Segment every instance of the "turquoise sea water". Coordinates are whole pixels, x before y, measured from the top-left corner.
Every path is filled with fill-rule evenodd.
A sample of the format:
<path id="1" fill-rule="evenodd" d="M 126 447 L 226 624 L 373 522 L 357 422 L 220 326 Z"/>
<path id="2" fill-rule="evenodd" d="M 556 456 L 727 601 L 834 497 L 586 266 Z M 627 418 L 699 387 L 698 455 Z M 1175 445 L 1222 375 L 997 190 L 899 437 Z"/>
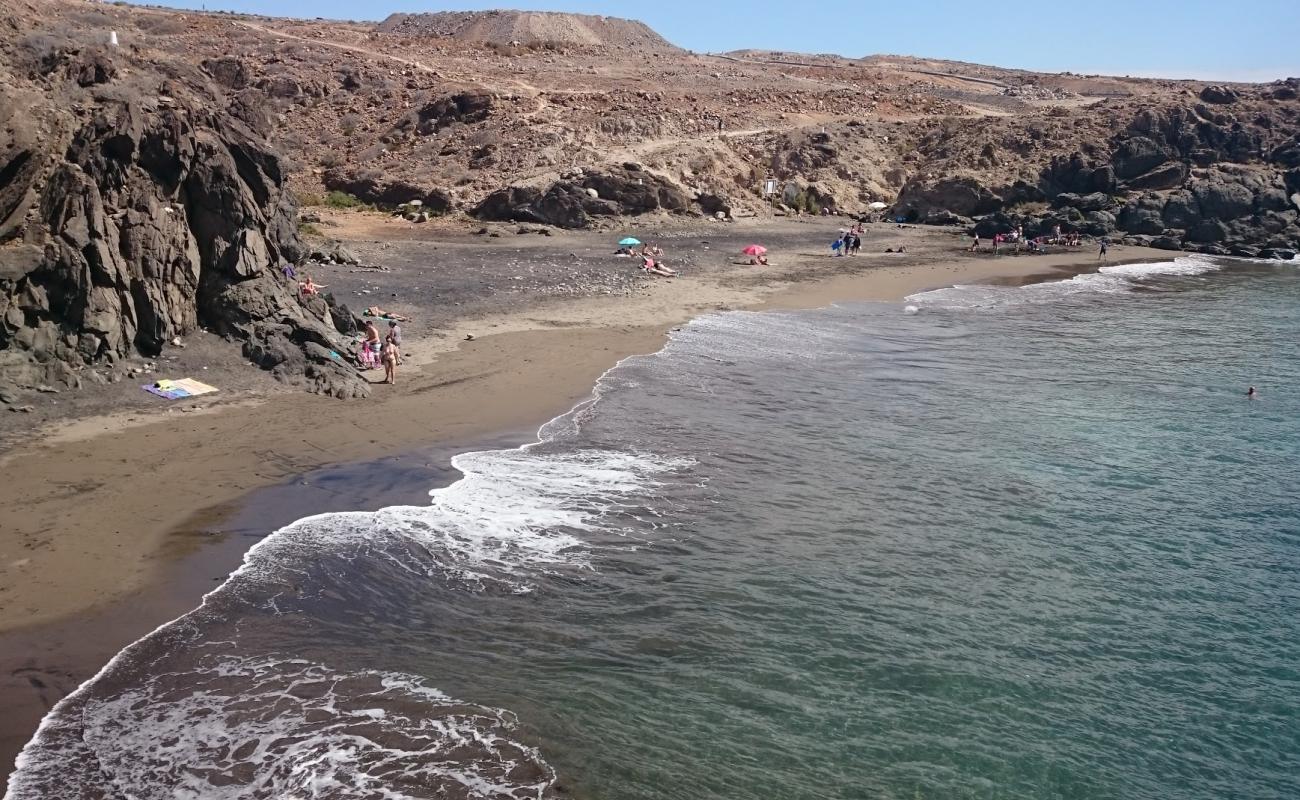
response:
<path id="1" fill-rule="evenodd" d="M 433 493 L 430 505 L 308 518 L 263 540 L 240 572 L 193 613 L 136 644 L 47 719 L 11 784 L 9 797 L 238 797 L 923 798 L 1300 798 L 1300 291 L 1300 265 L 1183 258 L 1022 288 L 961 287 L 915 296 L 902 304 L 854 305 L 809 312 L 716 314 L 684 327 L 660 354 L 627 360 L 604 377 L 593 400 L 543 429 L 538 445 L 457 456 L 463 480 Z"/>

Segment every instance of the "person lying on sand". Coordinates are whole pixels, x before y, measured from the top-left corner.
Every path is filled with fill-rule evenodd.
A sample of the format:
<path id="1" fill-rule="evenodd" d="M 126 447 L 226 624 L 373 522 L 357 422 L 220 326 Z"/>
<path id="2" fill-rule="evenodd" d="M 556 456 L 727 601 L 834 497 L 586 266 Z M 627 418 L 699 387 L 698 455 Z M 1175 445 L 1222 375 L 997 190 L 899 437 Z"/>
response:
<path id="1" fill-rule="evenodd" d="M 393 312 L 388 312 L 379 307 L 376 306 L 367 308 L 363 313 L 363 316 L 368 316 L 381 318 L 390 320 L 405 321 L 409 321 L 409 317 Z"/>
<path id="2" fill-rule="evenodd" d="M 643 262 L 642 269 L 649 273 L 669 277 L 677 277 L 678 272 L 649 257 L 644 257 Z"/>

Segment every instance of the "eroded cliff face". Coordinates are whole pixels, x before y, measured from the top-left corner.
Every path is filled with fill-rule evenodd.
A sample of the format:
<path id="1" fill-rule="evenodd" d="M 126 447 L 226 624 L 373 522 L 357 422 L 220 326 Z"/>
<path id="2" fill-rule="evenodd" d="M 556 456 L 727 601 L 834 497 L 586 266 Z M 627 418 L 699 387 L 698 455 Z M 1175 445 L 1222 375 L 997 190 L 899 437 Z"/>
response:
<path id="1" fill-rule="evenodd" d="M 226 96 L 196 67 L 156 62 L 104 44 L 27 40 L 0 70 L 0 381 L 22 386 L 60 383 L 73 386 L 95 374 L 82 366 L 135 354 L 155 355 L 167 341 L 202 327 L 245 342 L 245 354 L 286 380 L 340 396 L 364 395 L 366 383 L 338 353 L 345 353 L 339 331 L 353 324 L 319 299 L 302 299 L 281 266 L 299 260 L 305 251 L 297 235 L 296 207 L 285 186 L 281 160 L 258 129 L 259 117 L 246 98 Z"/>

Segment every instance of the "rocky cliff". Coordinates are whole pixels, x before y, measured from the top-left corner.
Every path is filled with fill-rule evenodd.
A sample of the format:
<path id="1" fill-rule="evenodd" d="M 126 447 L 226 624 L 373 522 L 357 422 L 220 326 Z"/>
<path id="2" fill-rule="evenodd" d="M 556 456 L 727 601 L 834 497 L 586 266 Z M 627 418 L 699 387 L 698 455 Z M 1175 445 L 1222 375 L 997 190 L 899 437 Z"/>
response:
<path id="1" fill-rule="evenodd" d="M 283 162 L 267 143 L 268 125 L 255 96 L 224 92 L 200 67 L 152 60 L 138 52 L 71 37 L 33 36 L 10 21 L 6 37 L 17 43 L 0 70 L 0 382 L 21 386 L 78 385 L 101 374 L 84 366 L 138 354 L 155 355 L 167 342 L 201 327 L 244 342 L 245 355 L 285 380 L 343 397 L 364 393 L 367 385 L 344 359 L 340 332 L 353 322 L 320 298 L 299 299 L 296 285 L 280 268 L 302 257 L 293 198 L 286 190 Z"/>
<path id="2" fill-rule="evenodd" d="M 1300 245 L 1300 80 L 1290 79 L 1269 85 L 1239 89 L 1207 85 L 1197 94 L 1161 102 L 1098 104 L 1089 117 L 1060 136 L 1043 135 L 1043 122 L 1028 120 L 970 125 L 941 139 L 943 152 L 901 188 L 893 213 L 913 221 L 968 224 L 985 237 L 1020 225 L 1032 236 L 1058 227 L 1163 248 L 1226 255 L 1292 257 Z M 996 138 L 981 128 L 1000 127 Z"/>

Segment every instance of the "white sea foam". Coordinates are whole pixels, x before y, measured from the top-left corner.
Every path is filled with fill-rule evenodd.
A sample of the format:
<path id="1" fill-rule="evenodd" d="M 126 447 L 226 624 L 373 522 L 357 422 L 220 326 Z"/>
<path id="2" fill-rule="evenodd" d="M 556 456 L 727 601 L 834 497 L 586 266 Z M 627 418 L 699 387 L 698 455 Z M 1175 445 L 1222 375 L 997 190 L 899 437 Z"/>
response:
<path id="1" fill-rule="evenodd" d="M 1077 275 L 1065 280 L 1043 282 L 1014 287 L 982 285 L 961 285 L 915 294 L 905 298 L 908 303 L 923 308 L 939 308 L 963 310 L 986 310 L 1018 305 L 1052 303 L 1070 296 L 1087 293 L 1120 294 L 1126 293 L 1152 279 L 1171 276 L 1193 276 L 1222 269 L 1215 262 L 1204 256 L 1192 255 L 1179 257 L 1171 261 L 1102 266 L 1098 272 Z"/>
<path id="2" fill-rule="evenodd" d="M 674 336 L 662 353 L 667 356 L 688 353 L 693 359 L 711 362 L 743 359 L 747 362 L 767 360 L 783 362 L 791 358 L 814 359 L 833 358 L 841 355 L 857 336 L 857 331 L 833 324 L 810 324 L 805 313 L 731 311 L 724 313 L 706 315 L 693 320 Z"/>
<path id="3" fill-rule="evenodd" d="M 458 782 L 468 796 L 534 797 L 551 781 L 549 769 L 535 753 L 506 739 L 507 713 L 458 704 L 413 677 L 384 673 L 333 674 L 325 666 L 292 661 L 226 661 L 177 674 L 155 676 L 104 699 L 91 688 L 128 662 L 133 651 L 174 638 L 181 641 L 202 625 L 204 610 L 230 593 L 263 595 L 305 574 L 320 554 L 384 558 L 406 570 L 423 574 L 441 573 L 464 584 L 498 583 L 525 592 L 533 575 L 560 565 L 590 566 L 590 547 L 578 534 L 599 530 L 610 515 L 652 502 L 656 474 L 689 466 L 690 460 L 611 450 L 558 451 L 550 444 L 574 432 L 607 388 L 608 371 L 591 398 L 541 428 L 536 442 L 515 449 L 464 453 L 452 460 L 464 477 L 449 486 L 432 491 L 430 506 L 397 506 L 374 512 L 331 513 L 304 518 L 266 537 L 249 550 L 242 565 L 195 610 L 166 624 L 124 649 L 48 714 L 18 759 L 3 799 L 99 797 L 99 787 L 77 783 L 73 774 L 111 785 L 120 797 L 141 798 L 374 796 L 395 799 L 411 797 L 396 787 L 426 778 Z M 268 790 L 212 789 L 205 776 L 252 770 Z M 307 680 L 332 689 L 321 697 L 304 698 L 290 690 Z M 342 689 L 368 682 L 383 686 L 355 697 Z M 361 728 L 381 731 L 377 740 L 358 733 Z M 465 748 L 471 744 L 482 752 L 467 761 Z M 231 754 L 252 747 L 237 766 Z M 536 761 L 521 773 L 510 773 L 526 760 Z M 362 783 L 332 785 L 346 775 Z M 501 788 L 508 773 L 515 782 L 507 792 Z M 518 774 L 544 776 L 519 784 Z M 401 742 L 389 752 L 382 743 L 389 739 Z M 396 542 L 412 545 L 400 553 L 390 546 Z M 462 715 L 442 713 L 450 707 L 468 710 Z"/>
<path id="4" fill-rule="evenodd" d="M 303 659 L 209 657 L 183 673 L 162 673 L 105 698 L 87 699 L 81 711 L 84 735 L 65 739 L 49 758 L 25 757 L 8 793 L 15 798 L 41 797 L 120 796 L 141 800 L 266 798 L 379 797 L 397 800 L 446 796 L 538 798 L 555 778 L 536 750 L 510 738 L 517 721 L 509 712 L 454 701 L 414 676 L 378 671 L 339 671 Z M 92 787 L 69 787 L 66 777 L 88 767 L 98 783 Z"/>

